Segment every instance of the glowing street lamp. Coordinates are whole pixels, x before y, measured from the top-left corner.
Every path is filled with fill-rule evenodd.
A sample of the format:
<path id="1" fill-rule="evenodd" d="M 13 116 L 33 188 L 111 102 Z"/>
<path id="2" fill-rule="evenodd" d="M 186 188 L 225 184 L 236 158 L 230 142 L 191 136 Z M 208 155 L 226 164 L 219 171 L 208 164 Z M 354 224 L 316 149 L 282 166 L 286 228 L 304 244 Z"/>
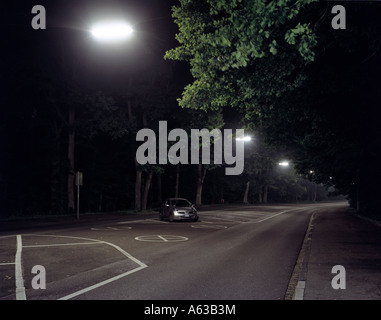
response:
<path id="1" fill-rule="evenodd" d="M 278 165 L 284 167 L 288 167 L 289 166 L 289 162 L 287 161 L 283 161 L 279 163 L 278 164 Z"/>
<path id="2" fill-rule="evenodd" d="M 133 33 L 132 27 L 123 21 L 104 21 L 106 22 L 101 22 L 93 26 L 90 31 L 93 37 L 97 40 L 104 42 L 112 43 L 121 42 L 127 40 Z"/>
<path id="3" fill-rule="evenodd" d="M 245 136 L 241 138 L 236 138 L 236 141 L 242 141 L 247 142 L 252 140 L 253 139 L 249 136 Z"/>
<path id="4" fill-rule="evenodd" d="M 97 23 L 89 30 L 94 39 L 95 39 L 109 45 L 120 43 L 128 39 L 132 35 L 133 31 L 132 27 L 125 22 L 120 20 L 110 20 Z M 74 167 L 75 135 L 75 111 L 74 107 L 71 103 L 69 106 L 69 113 L 68 122 L 69 128 L 68 151 L 69 166 L 68 175 L 68 210 L 74 212 Z M 79 219 L 79 211 L 77 211 L 77 219 Z"/>

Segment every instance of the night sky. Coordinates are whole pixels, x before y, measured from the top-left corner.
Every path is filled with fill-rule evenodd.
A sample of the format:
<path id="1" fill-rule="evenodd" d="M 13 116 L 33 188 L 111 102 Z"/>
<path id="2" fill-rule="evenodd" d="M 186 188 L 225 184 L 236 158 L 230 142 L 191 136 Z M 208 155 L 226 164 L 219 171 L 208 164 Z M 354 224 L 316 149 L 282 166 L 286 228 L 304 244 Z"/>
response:
<path id="1" fill-rule="evenodd" d="M 1 22 L 5 37 L 2 42 L 6 44 L 2 51 L 2 64 L 6 67 L 27 64 L 53 70 L 55 65 L 63 56 L 68 64 L 72 63 L 77 67 L 82 65 L 90 78 L 106 78 L 103 84 L 116 80 L 127 73 L 140 72 L 147 68 L 151 68 L 157 63 L 157 59 L 161 60 L 166 50 L 172 48 L 177 44 L 174 38 L 177 28 L 171 17 L 171 7 L 176 1 L 155 1 L 151 0 L 135 1 L 49 1 L 37 2 L 46 8 L 46 30 L 34 30 L 31 25 L 32 16 L 31 10 L 36 3 L 32 1 L 25 1 L 8 4 L 2 12 L 2 18 Z M 124 45 L 109 46 L 98 43 L 92 39 L 89 31 L 94 22 L 110 17 L 117 17 L 126 21 L 132 25 L 135 31 L 134 38 Z"/>
<path id="2" fill-rule="evenodd" d="M 164 52 L 176 46 L 175 34 L 178 30 L 171 16 L 171 6 L 178 1 L 141 0 L 127 1 L 96 1 L 92 0 L 68 1 L 9 1 L 2 5 L 0 24 L 3 31 L 2 49 L 0 53 L 1 87 L 0 147 L 1 159 L 0 181 L 1 197 L 5 207 L 2 214 L 7 215 L 7 207 L 18 207 L 16 211 L 28 211 L 29 206 L 34 207 L 29 211 L 47 211 L 49 206 L 42 203 L 65 198 L 65 176 L 67 141 L 67 112 L 65 104 L 67 86 L 74 92 L 94 96 L 98 92 L 111 95 L 117 92 L 121 95 L 127 91 L 129 81 L 138 84 L 143 77 L 152 72 L 166 73 L 170 64 L 176 65 L 176 81 L 184 86 L 189 79 L 188 67 L 184 64 L 178 64 L 163 60 Z M 110 46 L 94 41 L 90 33 L 91 26 L 100 19 L 109 19 L 110 17 L 123 19 L 134 27 L 134 35 L 125 44 Z M 33 30 L 31 23 L 34 16 L 31 12 L 34 5 L 43 5 L 46 10 L 46 30 Z M 76 151 L 76 167 L 84 169 L 82 163 L 94 163 L 94 154 L 77 146 Z M 127 149 L 122 145 L 117 145 L 114 149 L 98 151 L 103 155 L 108 155 L 107 166 L 112 171 L 113 164 L 112 158 L 123 158 L 114 151 Z M 132 179 L 129 173 L 107 174 L 104 185 L 115 184 L 120 174 L 126 179 Z M 77 130 L 76 145 L 82 145 L 81 133 Z M 93 179 L 99 181 L 96 173 L 93 177 L 86 176 L 88 184 Z M 134 171 L 134 165 L 132 161 L 126 163 L 126 167 Z M 77 120 L 81 118 L 81 108 L 77 108 Z M 131 192 L 129 183 L 122 192 Z M 100 172 L 105 170 L 93 168 L 94 172 Z M 101 141 L 97 146 L 109 143 Z M 172 104 L 176 103 L 174 96 Z"/>

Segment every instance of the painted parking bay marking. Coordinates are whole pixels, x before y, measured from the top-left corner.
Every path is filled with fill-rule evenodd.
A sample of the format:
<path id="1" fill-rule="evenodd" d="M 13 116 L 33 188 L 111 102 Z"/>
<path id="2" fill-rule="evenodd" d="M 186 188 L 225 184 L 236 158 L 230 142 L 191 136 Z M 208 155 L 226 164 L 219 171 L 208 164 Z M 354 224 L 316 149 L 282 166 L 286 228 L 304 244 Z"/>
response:
<path id="1" fill-rule="evenodd" d="M 220 229 L 225 229 L 229 227 L 221 225 L 217 225 L 210 223 L 208 224 L 202 224 L 196 225 L 192 225 L 190 226 L 194 228 L 205 229 L 215 229 L 219 230 Z"/>
<path id="2" fill-rule="evenodd" d="M 16 280 L 16 298 L 26 300 L 25 292 L 25 288 L 22 288 L 23 279 L 22 276 L 22 269 L 21 248 L 39 248 L 48 247 L 52 248 L 57 247 L 80 246 L 89 245 L 99 245 L 112 247 L 125 257 L 127 262 L 129 260 L 138 265 L 131 269 L 130 268 L 125 271 L 107 279 L 82 289 L 60 298 L 58 300 L 68 300 L 103 286 L 112 282 L 116 281 L 141 270 L 148 267 L 148 266 L 118 246 L 112 243 L 95 239 L 80 237 L 57 235 L 24 234 L 22 237 L 38 237 L 42 239 L 56 239 L 54 240 L 62 239 L 67 241 L 50 242 L 48 243 L 26 245 L 21 242 L 21 235 L 17 235 L 18 245 L 18 249 L 16 255 L 16 275 L 19 273 L 19 277 Z M 17 270 L 19 268 L 19 272 Z"/>
<path id="3" fill-rule="evenodd" d="M 144 235 L 146 236 L 141 236 L 135 237 L 135 240 L 139 241 L 148 242 L 178 242 L 190 240 L 186 237 L 174 235 Z"/>
<path id="4" fill-rule="evenodd" d="M 117 231 L 130 230 L 133 228 L 131 227 L 102 227 L 98 228 L 92 228 L 89 230 L 96 231 Z"/>

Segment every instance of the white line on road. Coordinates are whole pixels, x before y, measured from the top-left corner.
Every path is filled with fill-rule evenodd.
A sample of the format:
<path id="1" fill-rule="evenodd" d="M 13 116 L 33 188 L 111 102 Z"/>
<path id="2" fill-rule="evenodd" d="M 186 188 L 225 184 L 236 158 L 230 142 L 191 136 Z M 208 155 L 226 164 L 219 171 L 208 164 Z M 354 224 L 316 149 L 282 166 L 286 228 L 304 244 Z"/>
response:
<path id="1" fill-rule="evenodd" d="M 131 274 L 141 270 L 148 267 L 144 265 L 134 269 L 127 272 L 114 277 L 98 283 L 94 285 L 78 291 L 63 297 L 57 300 L 68 300 L 75 297 L 95 289 L 127 276 Z"/>
<path id="2" fill-rule="evenodd" d="M 260 223 L 264 221 L 275 217 L 290 211 L 293 211 L 307 209 L 304 207 L 300 208 L 295 209 L 295 208 L 282 211 L 276 214 L 270 216 L 253 222 L 254 223 Z"/>
<path id="3" fill-rule="evenodd" d="M 157 219 L 158 220 L 154 219 L 141 219 L 139 220 L 123 221 L 116 223 L 119 224 L 128 224 L 141 223 L 145 224 L 143 223 L 153 223 L 151 222 L 158 223 L 169 223 L 165 221 L 161 221 Z"/>
<path id="4" fill-rule="evenodd" d="M 165 238 L 159 235 L 158 234 L 158 238 L 162 239 L 164 242 L 168 242 L 169 241 Z"/>
<path id="5" fill-rule="evenodd" d="M 63 238 L 70 239 L 85 240 L 86 242 L 80 244 L 84 245 L 95 244 L 105 244 L 110 246 L 116 249 L 126 257 L 134 262 L 140 266 L 134 269 L 133 269 L 121 274 L 88 287 L 65 296 L 58 300 L 68 300 L 75 297 L 95 289 L 122 278 L 148 267 L 148 266 L 118 246 L 112 243 L 104 241 L 93 239 L 81 237 L 66 236 L 44 235 L 29 234 L 28 236 L 47 237 Z M 81 243 L 78 243 L 72 243 L 66 245 L 77 245 Z M 65 244 L 53 244 L 53 246 L 63 245 Z M 25 287 L 24 289 L 24 296 L 25 294 Z M 20 257 L 21 255 L 21 249 L 20 251 Z M 21 242 L 21 235 L 20 240 Z M 18 245 L 19 248 L 19 242 Z"/>
<path id="6" fill-rule="evenodd" d="M 77 242 L 79 243 L 68 243 L 54 244 L 36 245 L 31 245 L 23 246 L 23 248 L 30 248 L 47 247 L 51 247 L 68 246 L 86 245 L 102 244 L 102 242 L 82 242 L 84 243 Z"/>
<path id="7" fill-rule="evenodd" d="M 190 240 L 186 237 L 174 235 L 144 235 L 146 236 L 141 236 L 135 237 L 135 240 L 139 241 L 148 242 L 179 242 L 186 241 Z"/>
<path id="8" fill-rule="evenodd" d="M 280 215 L 292 210 L 291 208 L 290 210 L 288 210 L 282 211 L 278 213 L 267 217 L 256 221 L 253 222 L 255 223 L 260 223 L 267 220 Z"/>
<path id="9" fill-rule="evenodd" d="M 294 300 L 304 300 L 304 292 L 306 284 L 306 281 L 298 281 L 298 283 L 295 289 L 295 293 L 293 299 Z"/>
<path id="10" fill-rule="evenodd" d="M 118 246 L 112 243 L 100 240 L 81 237 L 67 236 L 59 235 L 61 236 L 50 235 L 27 234 L 23 236 L 42 237 L 47 237 L 60 238 L 81 240 L 85 240 L 86 242 L 79 243 L 57 244 L 29 246 L 23 246 L 26 247 L 39 247 L 44 246 L 81 245 L 100 244 L 104 244 L 113 247 L 121 253 L 126 257 L 134 262 L 139 265 L 138 267 L 116 276 L 105 280 L 88 287 L 65 296 L 58 300 L 68 300 L 75 297 L 95 289 L 122 278 L 148 267 L 148 266 Z M 21 262 L 21 249 L 22 245 L 21 242 L 21 236 L 18 236 L 20 240 L 18 240 L 18 247 L 19 257 Z M 17 268 L 17 259 L 18 255 L 16 253 L 16 270 Z M 24 300 L 26 300 L 25 291 L 24 287 Z M 20 294 L 20 301 L 22 297 Z M 20 272 L 21 270 L 21 264 L 20 266 Z M 22 282 L 23 285 L 23 279 Z"/>
<path id="11" fill-rule="evenodd" d="M 214 217 L 206 216 L 207 219 L 212 219 L 220 221 L 223 220 L 223 222 L 231 222 L 238 223 L 242 224 L 246 222 L 238 221 L 233 219 L 229 219 L 224 217 L 218 216 L 220 217 Z M 207 221 L 204 221 L 202 218 L 202 222 L 205 222 Z M 211 223 L 215 223 L 213 222 L 208 222 Z"/>
<path id="12" fill-rule="evenodd" d="M 108 242 L 102 241 L 97 242 L 99 243 L 106 244 L 115 248 L 116 249 L 128 258 L 133 261 L 140 266 L 136 268 L 129 271 L 116 276 L 98 283 L 91 286 L 75 292 L 59 299 L 57 300 L 68 300 L 75 297 L 95 289 L 122 278 L 148 267 L 148 266 L 128 253 L 118 246 L 114 244 Z"/>
<path id="13" fill-rule="evenodd" d="M 22 273 L 21 255 L 22 253 L 22 239 L 21 235 L 17 235 L 17 249 L 15 259 L 15 270 L 16 290 L 16 300 L 26 300 L 26 296 L 25 292 L 24 281 Z"/>

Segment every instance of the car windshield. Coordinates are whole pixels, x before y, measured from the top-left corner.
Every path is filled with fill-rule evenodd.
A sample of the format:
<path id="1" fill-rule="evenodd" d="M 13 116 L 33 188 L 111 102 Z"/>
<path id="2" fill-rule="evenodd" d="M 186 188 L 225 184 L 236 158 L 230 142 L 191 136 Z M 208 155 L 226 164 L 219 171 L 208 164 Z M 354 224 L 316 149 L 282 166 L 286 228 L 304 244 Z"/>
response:
<path id="1" fill-rule="evenodd" d="M 192 204 L 188 201 L 184 199 L 174 199 L 176 200 L 172 200 L 172 204 L 173 206 L 182 207 L 190 207 L 191 205 Z"/>

